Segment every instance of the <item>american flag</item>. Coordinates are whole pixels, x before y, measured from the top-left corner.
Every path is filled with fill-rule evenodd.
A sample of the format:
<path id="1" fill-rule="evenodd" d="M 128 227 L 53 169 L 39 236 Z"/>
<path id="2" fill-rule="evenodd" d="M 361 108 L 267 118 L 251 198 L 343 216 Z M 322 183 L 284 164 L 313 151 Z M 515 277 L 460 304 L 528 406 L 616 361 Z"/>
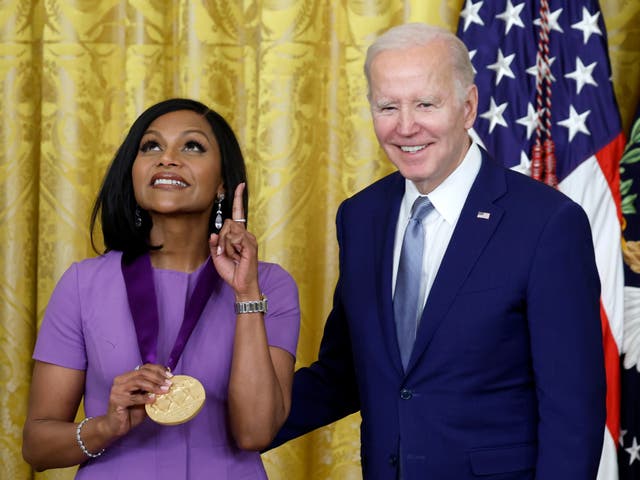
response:
<path id="1" fill-rule="evenodd" d="M 473 131 L 490 153 L 509 167 L 553 184 L 583 207 L 589 218 L 593 233 L 596 258 L 602 286 L 601 307 L 607 381 L 607 423 L 603 433 L 604 443 L 598 479 L 618 479 L 617 452 L 620 429 L 620 350 L 623 334 L 623 269 L 621 249 L 619 164 L 625 142 L 611 80 L 605 25 L 597 0 L 466 0 L 460 15 L 458 35 L 469 48 L 479 90 L 478 116 Z M 535 144 L 541 145 L 542 164 L 532 163 Z M 553 144 L 555 152 L 545 157 L 544 146 Z"/>
<path id="2" fill-rule="evenodd" d="M 622 378 L 621 430 L 619 441 L 619 471 L 621 480 L 640 480 L 640 106 L 629 135 L 629 140 L 621 161 L 621 179 L 622 211 L 625 221 L 624 236 L 625 288 L 624 339 L 622 349 Z"/>

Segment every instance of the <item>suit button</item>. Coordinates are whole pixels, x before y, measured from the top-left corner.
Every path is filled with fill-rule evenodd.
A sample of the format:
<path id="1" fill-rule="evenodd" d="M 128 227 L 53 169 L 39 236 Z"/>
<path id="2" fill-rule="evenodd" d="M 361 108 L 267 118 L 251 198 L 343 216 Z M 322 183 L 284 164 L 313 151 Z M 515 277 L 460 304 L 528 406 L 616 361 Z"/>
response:
<path id="1" fill-rule="evenodd" d="M 400 393 L 400 398 L 404 400 L 407 400 L 412 398 L 412 394 L 411 390 L 406 389 L 402 389 Z"/>
<path id="2" fill-rule="evenodd" d="M 398 457 L 397 456 L 392 454 L 392 455 L 389 456 L 389 464 L 394 467 L 396 466 L 398 461 Z"/>

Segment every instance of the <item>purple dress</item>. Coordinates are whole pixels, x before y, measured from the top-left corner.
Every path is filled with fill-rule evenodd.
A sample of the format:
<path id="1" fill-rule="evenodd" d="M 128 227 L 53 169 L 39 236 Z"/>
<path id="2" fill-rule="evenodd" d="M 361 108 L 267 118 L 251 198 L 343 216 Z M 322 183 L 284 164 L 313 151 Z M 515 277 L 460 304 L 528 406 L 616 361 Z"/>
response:
<path id="1" fill-rule="evenodd" d="M 267 478 L 258 452 L 242 451 L 236 447 L 229 428 L 227 416 L 227 393 L 235 328 L 234 293 L 228 285 L 218 278 L 222 286 L 212 294 L 173 372 L 195 376 L 203 385 L 206 392 L 206 405 L 195 418 L 185 424 L 174 426 L 160 426 L 149 419 L 109 446 L 101 457 L 89 460 L 80 466 L 76 479 L 109 480 L 150 478 L 171 480 L 226 479 L 262 479 Z M 113 379 L 140 364 L 141 359 L 120 265 L 121 252 L 110 252 L 102 256 L 73 264 L 63 275 L 51 296 L 37 340 L 33 357 L 37 360 L 73 369 L 86 370 L 84 408 L 87 416 L 99 416 L 106 413 Z M 264 318 L 269 345 L 281 348 L 295 356 L 298 338 L 300 317 L 297 287 L 291 276 L 278 265 L 260 262 L 258 267 L 260 287 L 269 300 L 269 309 Z M 185 305 L 204 263 L 195 273 L 153 269 L 160 322 L 158 344 L 158 363 L 166 362 L 182 321 Z"/>

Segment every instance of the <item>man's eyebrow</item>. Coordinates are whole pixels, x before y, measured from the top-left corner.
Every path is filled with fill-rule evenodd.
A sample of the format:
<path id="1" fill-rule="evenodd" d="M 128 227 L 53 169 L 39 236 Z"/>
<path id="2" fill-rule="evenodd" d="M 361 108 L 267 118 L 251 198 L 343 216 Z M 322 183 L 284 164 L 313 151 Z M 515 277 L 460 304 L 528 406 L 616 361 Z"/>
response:
<path id="1" fill-rule="evenodd" d="M 418 97 L 416 100 L 417 103 L 422 103 L 435 104 L 439 102 L 440 98 L 440 96 L 436 95 L 427 95 L 422 97 Z"/>
<path id="2" fill-rule="evenodd" d="M 383 98 L 375 101 L 374 105 L 378 108 L 382 108 L 393 104 L 395 102 L 392 100 L 384 98 Z"/>

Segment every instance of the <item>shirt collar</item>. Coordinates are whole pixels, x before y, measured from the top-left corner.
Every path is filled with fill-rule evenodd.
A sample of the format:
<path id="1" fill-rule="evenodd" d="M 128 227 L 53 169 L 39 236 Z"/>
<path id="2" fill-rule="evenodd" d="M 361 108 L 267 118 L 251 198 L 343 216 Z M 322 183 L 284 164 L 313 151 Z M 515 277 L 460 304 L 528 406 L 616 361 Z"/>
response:
<path id="1" fill-rule="evenodd" d="M 436 211 L 451 225 L 455 225 L 458 219 L 472 185 L 479 171 L 481 163 L 481 153 L 477 144 L 473 141 L 463 160 L 457 168 L 437 187 L 428 196 Z M 409 180 L 405 179 L 405 193 L 403 199 L 403 211 L 410 212 L 412 206 L 416 199 L 420 195 L 414 183 Z"/>

